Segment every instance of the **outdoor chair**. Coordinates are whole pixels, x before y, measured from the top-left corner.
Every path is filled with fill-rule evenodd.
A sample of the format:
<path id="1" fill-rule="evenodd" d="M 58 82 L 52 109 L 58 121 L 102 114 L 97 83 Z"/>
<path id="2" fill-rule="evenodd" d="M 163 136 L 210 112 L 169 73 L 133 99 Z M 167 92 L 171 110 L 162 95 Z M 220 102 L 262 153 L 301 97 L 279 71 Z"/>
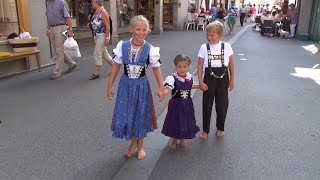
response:
<path id="1" fill-rule="evenodd" d="M 261 31 L 262 22 L 261 21 L 261 17 L 260 16 L 256 16 L 255 19 L 255 26 L 252 27 L 252 30 L 255 31 Z"/>
<path id="2" fill-rule="evenodd" d="M 207 23 L 207 21 L 205 17 L 198 17 L 197 20 L 198 21 L 197 26 L 197 30 L 199 30 L 199 27 L 202 28 L 203 32 L 204 31 Z"/>
<path id="3" fill-rule="evenodd" d="M 272 37 L 274 33 L 273 34 L 274 24 L 273 20 L 264 20 L 263 28 L 264 30 L 263 35 L 270 35 L 268 36 Z"/>
<path id="4" fill-rule="evenodd" d="M 186 18 L 185 27 L 186 30 L 189 30 L 190 26 L 194 29 L 195 29 L 195 22 L 192 18 L 191 14 L 189 12 Z"/>

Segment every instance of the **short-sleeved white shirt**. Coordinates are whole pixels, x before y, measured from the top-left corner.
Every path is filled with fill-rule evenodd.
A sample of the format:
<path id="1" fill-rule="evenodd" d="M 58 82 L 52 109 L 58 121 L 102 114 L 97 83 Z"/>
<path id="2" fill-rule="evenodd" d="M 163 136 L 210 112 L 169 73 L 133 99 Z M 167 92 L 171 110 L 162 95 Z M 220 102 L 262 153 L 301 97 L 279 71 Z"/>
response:
<path id="1" fill-rule="evenodd" d="M 231 46 L 229 43 L 224 42 L 224 66 L 226 66 L 227 67 L 229 63 L 229 57 L 234 54 Z M 208 67 L 208 56 L 206 44 L 202 44 L 198 53 L 198 57 L 204 59 L 204 68 Z M 210 44 L 211 55 L 221 55 L 221 45 L 222 41 L 218 42 L 220 43 L 214 44 Z M 211 63 L 211 67 L 222 67 L 221 60 L 219 59 L 217 60 L 212 60 Z"/>
<path id="2" fill-rule="evenodd" d="M 159 60 L 160 60 L 160 49 L 159 47 L 155 47 L 151 45 L 149 55 L 149 60 L 151 67 L 160 67 L 161 64 Z M 115 56 L 114 58 L 114 62 L 118 64 L 123 64 L 122 57 L 122 45 L 123 41 L 120 41 L 117 45 L 113 52 Z M 130 68 L 138 65 L 129 65 L 130 69 L 132 69 Z"/>

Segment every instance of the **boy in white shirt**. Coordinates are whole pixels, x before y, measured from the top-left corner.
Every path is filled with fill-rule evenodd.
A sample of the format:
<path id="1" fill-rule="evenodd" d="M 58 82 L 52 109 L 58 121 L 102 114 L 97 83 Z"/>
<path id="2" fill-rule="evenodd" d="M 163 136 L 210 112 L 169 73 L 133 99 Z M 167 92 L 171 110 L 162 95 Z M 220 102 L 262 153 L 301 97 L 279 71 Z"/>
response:
<path id="1" fill-rule="evenodd" d="M 203 131 L 200 136 L 200 138 L 205 140 L 208 138 L 208 134 L 210 130 L 210 123 L 213 101 L 215 100 L 217 117 L 216 120 L 216 124 L 217 130 L 216 135 L 220 137 L 224 136 L 224 126 L 227 113 L 228 105 L 228 88 L 231 92 L 234 88 L 234 76 L 235 78 L 234 69 L 235 69 L 233 51 L 230 44 L 222 41 L 221 40 L 223 33 L 223 26 L 219 21 L 215 21 L 206 26 L 206 31 L 207 43 L 201 46 L 198 55 L 199 58 L 198 63 L 198 76 L 200 89 L 203 91 Z"/>

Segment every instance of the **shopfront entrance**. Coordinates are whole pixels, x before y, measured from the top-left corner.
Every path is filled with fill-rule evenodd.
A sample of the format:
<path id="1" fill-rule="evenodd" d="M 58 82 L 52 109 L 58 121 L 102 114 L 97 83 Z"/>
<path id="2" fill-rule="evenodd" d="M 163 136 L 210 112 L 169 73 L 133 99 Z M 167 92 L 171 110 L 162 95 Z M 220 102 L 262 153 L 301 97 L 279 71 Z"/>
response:
<path id="1" fill-rule="evenodd" d="M 132 0 L 117 0 L 117 11 L 118 29 L 119 33 L 123 33 L 128 32 L 128 28 L 130 24 L 130 20 L 133 16 L 138 15 L 142 15 L 146 17 L 149 21 L 151 26 L 151 28 L 154 23 L 154 0 L 142 0 L 138 1 Z"/>
<path id="2" fill-rule="evenodd" d="M 173 0 L 164 0 L 163 5 L 163 28 L 166 29 L 172 29 L 173 27 Z"/>
<path id="3" fill-rule="evenodd" d="M 75 27 L 75 32 L 82 33 L 88 32 L 90 35 L 91 31 L 87 25 L 88 25 L 90 14 L 91 14 L 93 10 L 91 4 L 91 0 L 67 0 L 73 25 L 74 29 Z"/>
<path id="4" fill-rule="evenodd" d="M 319 43 L 320 39 L 320 1 L 318 0 L 313 0 L 312 11 L 310 24 L 309 29 L 310 40 L 315 41 L 313 42 Z"/>

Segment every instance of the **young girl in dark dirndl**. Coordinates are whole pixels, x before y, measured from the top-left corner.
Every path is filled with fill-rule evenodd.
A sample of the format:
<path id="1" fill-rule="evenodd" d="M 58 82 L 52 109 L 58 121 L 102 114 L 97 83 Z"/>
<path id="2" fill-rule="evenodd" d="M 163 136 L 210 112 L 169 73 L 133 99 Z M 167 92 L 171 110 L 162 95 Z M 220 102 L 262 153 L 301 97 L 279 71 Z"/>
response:
<path id="1" fill-rule="evenodd" d="M 146 153 L 143 147 L 143 141 L 147 134 L 157 128 L 156 118 L 151 89 L 146 74 L 146 69 L 149 64 L 153 68 L 154 74 L 158 83 L 159 89 L 157 92 L 159 97 L 163 98 L 163 81 L 160 66 L 160 56 L 158 47 L 154 47 L 149 43 L 145 41 L 146 37 L 149 32 L 149 24 L 147 19 L 144 16 L 140 15 L 132 18 L 130 24 L 130 29 L 132 36 L 131 40 L 124 41 L 120 41 L 117 45 L 113 52 L 115 53 L 114 62 L 108 85 L 107 94 L 107 99 L 112 99 L 114 95 L 113 85 L 122 64 L 124 68 L 124 74 L 121 76 L 118 87 L 118 91 L 113 118 L 112 125 L 113 137 L 118 138 L 124 138 L 127 140 L 131 140 L 131 144 L 126 151 L 125 156 L 130 157 L 137 151 L 137 158 L 140 160 L 146 158 Z"/>
<path id="2" fill-rule="evenodd" d="M 193 85 L 193 81 L 192 76 L 189 72 L 191 61 L 189 57 L 179 54 L 181 55 L 177 55 L 174 61 L 176 72 L 166 78 L 165 83 L 164 95 L 166 96 L 171 92 L 172 97 L 169 102 L 167 115 L 166 116 L 162 131 L 163 134 L 172 138 L 172 143 L 171 141 L 170 147 L 172 150 L 176 150 L 177 141 L 180 140 L 180 146 L 184 148 L 186 144 L 185 139 L 193 139 L 196 133 L 200 130 L 196 123 L 193 103 L 191 97 L 191 90 L 200 87 L 197 85 Z"/>
<path id="3" fill-rule="evenodd" d="M 210 129 L 210 122 L 212 110 L 213 103 L 215 100 L 216 118 L 216 126 L 217 130 L 216 135 L 220 137 L 224 136 L 224 126 L 227 113 L 228 105 L 228 87 L 231 92 L 234 88 L 234 80 L 235 76 L 234 71 L 235 66 L 234 63 L 233 51 L 230 44 L 221 41 L 223 33 L 223 26 L 219 21 L 215 21 L 206 26 L 206 33 L 207 43 L 201 46 L 198 55 L 199 59 L 198 62 L 198 75 L 200 88 L 203 92 L 203 131 L 200 136 L 200 138 L 206 140 L 208 136 Z"/>

